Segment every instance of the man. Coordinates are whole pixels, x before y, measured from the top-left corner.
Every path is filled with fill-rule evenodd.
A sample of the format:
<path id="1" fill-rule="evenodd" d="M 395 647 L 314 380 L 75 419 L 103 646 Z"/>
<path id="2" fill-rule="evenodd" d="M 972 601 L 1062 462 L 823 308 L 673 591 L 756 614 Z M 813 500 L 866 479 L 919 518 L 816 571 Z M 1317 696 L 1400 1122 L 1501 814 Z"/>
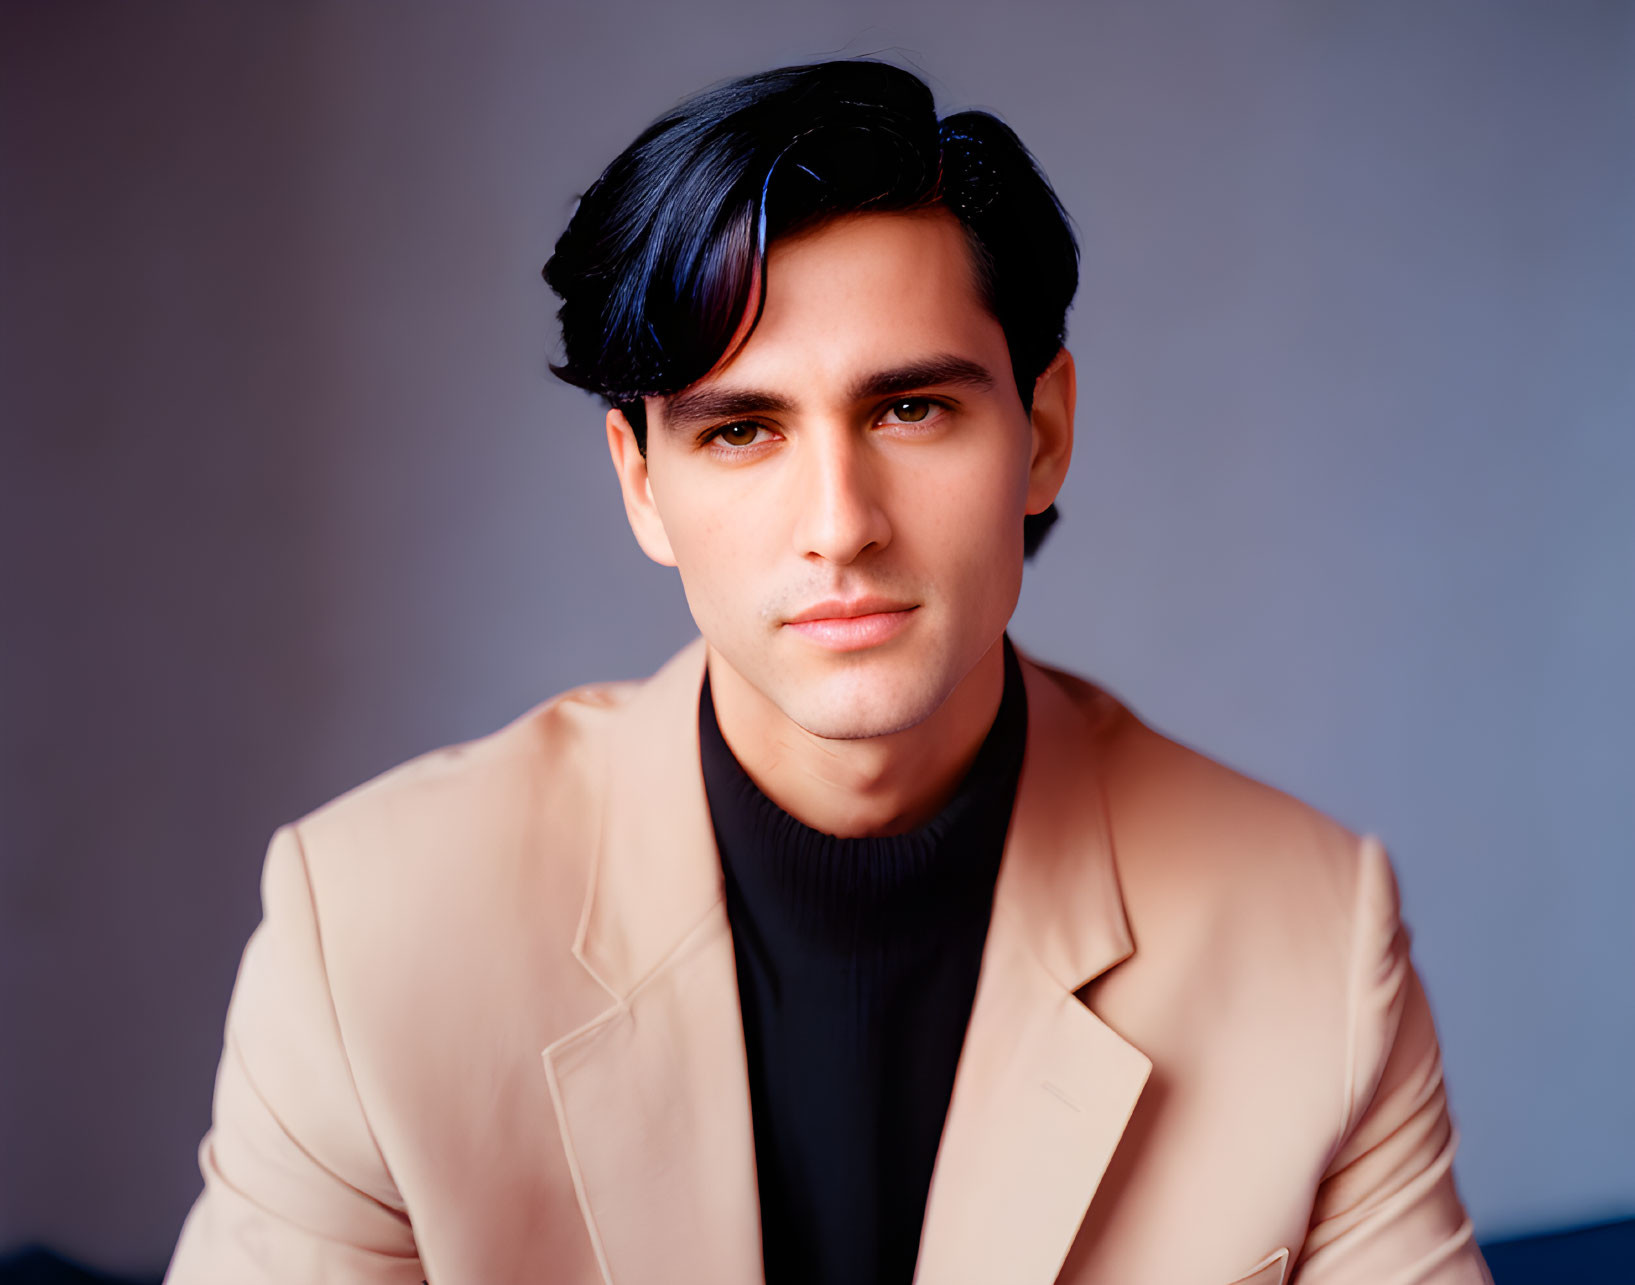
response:
<path id="1" fill-rule="evenodd" d="M 415 761 L 278 832 L 264 870 L 265 917 L 247 949 L 231 1007 L 200 1196 L 169 1274 L 174 1282 L 970 1282 L 982 1285 L 1471 1282 L 1487 1279 L 1450 1173 L 1454 1145 L 1430 1014 L 1409 960 L 1389 864 L 1377 844 L 1154 733 L 1099 688 L 1016 654 L 1004 632 L 1071 457 L 1075 385 L 1062 322 L 1076 284 L 1076 246 L 1053 193 L 1011 131 L 982 113 L 937 120 L 927 89 L 906 72 L 868 61 L 783 69 L 704 93 L 649 127 L 586 194 L 545 272 L 563 300 L 564 377 L 607 400 L 606 433 L 631 527 L 649 557 L 677 568 L 702 636 L 648 682 L 571 691 L 484 740 Z"/>

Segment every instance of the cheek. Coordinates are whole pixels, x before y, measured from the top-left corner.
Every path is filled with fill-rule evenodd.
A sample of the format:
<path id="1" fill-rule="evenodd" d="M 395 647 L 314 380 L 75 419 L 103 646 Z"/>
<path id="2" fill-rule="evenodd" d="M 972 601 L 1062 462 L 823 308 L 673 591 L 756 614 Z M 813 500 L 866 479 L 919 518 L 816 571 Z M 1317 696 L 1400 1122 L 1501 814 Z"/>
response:
<path id="1" fill-rule="evenodd" d="M 947 591 L 958 598 L 959 608 L 970 626 L 980 631 L 1004 624 L 1019 599 L 1023 570 L 1023 517 L 1026 507 L 1027 479 L 1025 465 L 1009 455 L 991 451 L 946 478 L 940 503 L 935 506 L 935 528 L 924 531 L 926 556 L 941 568 Z"/>
<path id="2" fill-rule="evenodd" d="M 1013 542 L 1020 551 L 1022 517 L 1026 510 L 1027 488 L 1026 462 L 1007 452 L 990 450 L 968 453 L 920 481 L 920 501 L 912 507 L 920 512 L 917 524 L 926 539 L 967 561 L 1003 561 L 1009 557 Z"/>
<path id="3" fill-rule="evenodd" d="M 713 493 L 710 487 L 686 485 L 687 478 L 670 479 L 683 485 L 656 492 L 660 514 L 673 551 L 686 596 L 696 616 L 739 615 L 732 607 L 752 595 L 756 584 L 755 565 L 765 546 L 764 530 L 740 497 Z"/>

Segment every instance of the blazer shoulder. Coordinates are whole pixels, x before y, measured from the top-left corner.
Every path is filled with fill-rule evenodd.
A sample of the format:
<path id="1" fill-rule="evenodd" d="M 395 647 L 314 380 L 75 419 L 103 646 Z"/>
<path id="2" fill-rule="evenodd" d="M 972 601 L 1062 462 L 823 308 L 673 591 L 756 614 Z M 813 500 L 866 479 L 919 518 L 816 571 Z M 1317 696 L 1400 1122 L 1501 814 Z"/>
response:
<path id="1" fill-rule="evenodd" d="M 298 841 L 322 940 L 337 987 L 353 968 L 364 968 L 377 986 L 386 978 L 411 976 L 418 965 L 407 963 L 433 949 L 467 960 L 480 948 L 498 958 L 539 949 L 552 958 L 568 958 L 597 850 L 612 728 L 639 683 L 613 683 L 577 688 L 550 699 L 490 735 L 418 756 L 328 802 L 289 826 Z"/>
<path id="2" fill-rule="evenodd" d="M 612 734 L 639 682 L 580 687 L 548 700 L 492 734 L 416 757 L 322 806 L 281 831 L 293 839 L 325 980 L 359 1086 L 373 1100 L 403 1077 L 402 1066 L 429 1066 L 438 1047 L 487 1048 L 483 1015 L 502 1010 L 535 1050 L 592 1015 L 607 998 L 571 955 L 595 864 Z"/>
<path id="3" fill-rule="evenodd" d="M 306 846 L 322 860 L 370 861 L 374 856 L 454 831 L 468 836 L 493 836 L 522 827 L 569 828 L 584 812 L 606 758 L 605 744 L 610 726 L 639 683 L 617 682 L 577 687 L 542 702 L 503 727 L 480 738 L 431 750 L 392 768 L 325 803 L 294 823 Z"/>
<path id="4" fill-rule="evenodd" d="M 1105 687 L 1063 670 L 1047 669 L 1046 674 L 1080 713 L 1102 795 L 1119 878 L 1133 921 L 1157 915 L 1200 927 L 1205 918 L 1247 927 L 1300 920 L 1321 934 L 1345 933 L 1353 917 L 1368 850 L 1379 847 L 1320 809 L 1154 728 Z"/>
<path id="5" fill-rule="evenodd" d="M 1106 718 L 1106 788 L 1112 823 L 1123 831 L 1121 851 L 1130 858 L 1158 862 L 1172 874 L 1193 877 L 1209 885 L 1229 885 L 1245 894 L 1265 896 L 1277 893 L 1321 898 L 1343 913 L 1349 913 L 1365 839 L 1317 807 L 1146 724 L 1125 706 Z"/>

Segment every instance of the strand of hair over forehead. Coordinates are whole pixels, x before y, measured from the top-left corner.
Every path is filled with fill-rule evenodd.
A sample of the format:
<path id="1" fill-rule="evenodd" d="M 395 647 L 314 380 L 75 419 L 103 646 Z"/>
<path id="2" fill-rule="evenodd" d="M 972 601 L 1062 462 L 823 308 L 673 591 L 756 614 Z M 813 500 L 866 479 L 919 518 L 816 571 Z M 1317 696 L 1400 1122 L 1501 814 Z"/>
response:
<path id="1" fill-rule="evenodd" d="M 768 165 L 761 183 L 756 205 L 754 262 L 751 270 L 756 297 L 754 312 L 737 346 L 723 356 L 722 361 L 730 360 L 742 347 L 758 326 L 764 313 L 767 295 L 767 260 L 770 249 L 769 238 L 769 210 L 772 184 L 780 166 L 803 142 L 827 129 L 838 128 L 833 125 L 818 125 L 800 132 L 779 151 Z M 940 198 L 942 190 L 943 157 L 940 145 L 936 155 L 937 176 L 923 204 L 930 205 Z M 797 160 L 796 164 L 817 182 L 824 182 L 823 177 Z M 895 139 L 902 137 L 894 131 L 880 130 L 880 136 Z M 882 191 L 877 199 L 884 199 L 890 192 Z"/>
<path id="2" fill-rule="evenodd" d="M 817 183 L 828 184 L 829 180 L 809 167 L 797 154 L 805 143 L 831 133 L 863 129 L 858 123 L 841 118 L 822 121 L 799 131 L 782 146 L 766 166 L 757 195 L 754 218 L 755 238 L 753 262 L 746 267 L 752 281 L 748 288 L 755 292 L 754 311 L 737 344 L 718 360 L 726 362 L 738 353 L 758 326 L 765 310 L 768 286 L 767 263 L 772 236 L 770 212 L 773 198 L 773 185 L 786 161 L 795 165 Z M 944 135 L 944 122 L 938 121 L 934 154 L 935 175 L 929 185 L 920 180 L 921 196 L 915 201 L 890 209 L 905 209 L 934 206 L 944 195 L 944 142 L 947 137 L 963 137 L 956 132 Z M 877 146 L 886 142 L 894 146 L 903 161 L 915 164 L 924 160 L 911 138 L 888 122 L 872 122 L 866 131 L 869 142 Z M 861 212 L 888 200 L 893 190 L 886 186 L 871 197 L 855 198 L 847 204 L 850 211 Z M 840 106 L 878 112 L 881 104 L 842 99 Z M 926 105 L 929 116 L 931 107 L 928 95 Z M 786 234 L 792 227 L 779 230 Z"/>
<path id="3" fill-rule="evenodd" d="M 671 169 L 671 182 L 659 186 L 631 209 L 642 225 L 621 228 L 619 239 L 637 251 L 631 289 L 612 291 L 609 331 L 643 335 L 647 349 L 628 372 L 641 384 L 629 394 L 664 394 L 698 377 L 722 356 L 747 307 L 754 307 L 744 340 L 761 320 L 766 300 L 766 263 L 771 241 L 787 229 L 774 224 L 775 187 L 786 160 L 815 139 L 836 130 L 865 129 L 874 144 L 890 139 L 903 154 L 915 151 L 889 118 L 902 115 L 903 90 L 916 90 L 927 116 L 934 120 L 929 94 L 915 79 L 874 64 L 824 64 L 815 74 L 824 80 L 865 74 L 877 89 L 896 89 L 896 94 L 875 93 L 876 102 L 845 95 L 821 103 L 815 119 L 789 137 L 782 127 L 822 93 L 813 69 L 790 69 L 718 91 L 770 117 L 759 131 L 742 131 L 742 107 L 711 117 L 701 133 L 692 123 L 702 105 L 697 99 L 654 124 L 644 138 L 660 149 L 680 148 L 707 162 Z M 674 306 L 690 297 L 694 316 L 704 323 L 697 352 L 674 351 L 677 334 L 661 334 L 652 316 L 673 318 L 688 311 Z M 745 166 L 771 137 L 780 139 L 777 152 L 762 162 L 751 205 L 743 186 Z M 673 220 L 683 217 L 699 221 L 710 234 L 695 238 L 673 235 Z M 786 82 L 783 92 L 764 97 L 753 92 L 770 80 Z M 825 182 L 803 163 L 804 172 Z"/>

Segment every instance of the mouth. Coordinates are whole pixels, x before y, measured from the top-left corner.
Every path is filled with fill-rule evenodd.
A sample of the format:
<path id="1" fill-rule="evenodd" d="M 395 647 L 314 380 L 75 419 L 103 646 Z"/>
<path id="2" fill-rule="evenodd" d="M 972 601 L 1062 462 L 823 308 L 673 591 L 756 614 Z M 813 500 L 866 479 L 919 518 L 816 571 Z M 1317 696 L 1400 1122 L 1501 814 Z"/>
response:
<path id="1" fill-rule="evenodd" d="M 815 604 L 786 621 L 785 625 L 816 645 L 830 651 L 852 651 L 877 646 L 895 637 L 907 628 L 919 605 L 878 598 L 862 598 L 850 600 L 831 600 Z"/>
<path id="2" fill-rule="evenodd" d="M 786 624 L 798 624 L 824 620 L 849 620 L 877 614 L 888 614 L 913 610 L 918 604 L 901 602 L 878 597 L 864 597 L 849 600 L 833 599 L 819 602 L 788 619 Z"/>

